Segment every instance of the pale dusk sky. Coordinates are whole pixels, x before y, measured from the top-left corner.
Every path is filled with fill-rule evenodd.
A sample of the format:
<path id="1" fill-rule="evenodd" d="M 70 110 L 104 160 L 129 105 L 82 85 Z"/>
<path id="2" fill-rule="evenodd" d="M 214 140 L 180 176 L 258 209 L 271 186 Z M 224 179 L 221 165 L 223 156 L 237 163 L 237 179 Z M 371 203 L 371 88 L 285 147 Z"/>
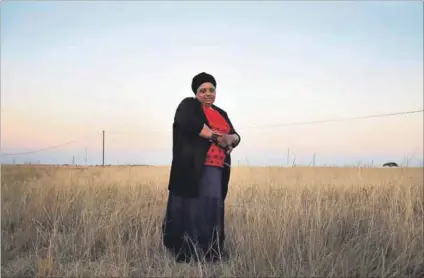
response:
<path id="1" fill-rule="evenodd" d="M 16 162 L 71 163 L 73 156 L 77 164 L 84 164 L 87 150 L 87 164 L 101 164 L 102 130 L 106 130 L 106 164 L 171 164 L 171 130 L 174 112 L 178 104 L 184 97 L 193 96 L 190 87 L 192 76 L 204 70 L 217 78 L 217 105 L 226 110 L 242 137 L 242 142 L 233 154 L 233 161 L 251 165 L 286 164 L 288 148 L 298 164 L 309 164 L 316 152 L 316 164 L 348 164 L 360 162 L 380 164 L 392 159 L 400 164 L 407 155 L 423 159 L 423 113 L 363 120 L 288 127 L 260 127 L 272 125 L 423 109 L 423 7 L 421 1 L 325 2 L 300 1 L 244 2 L 198 1 L 176 2 L 51 1 L 6 1 L 1 4 L 1 153 L 33 151 L 88 136 L 84 140 L 55 149 L 25 155 L 2 156 L 2 163 Z"/>

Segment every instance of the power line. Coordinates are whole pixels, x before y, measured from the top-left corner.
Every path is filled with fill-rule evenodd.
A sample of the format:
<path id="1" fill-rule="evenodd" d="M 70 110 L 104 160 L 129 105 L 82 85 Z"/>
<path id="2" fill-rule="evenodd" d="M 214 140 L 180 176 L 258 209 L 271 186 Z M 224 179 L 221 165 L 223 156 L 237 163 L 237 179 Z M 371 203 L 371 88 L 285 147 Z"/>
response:
<path id="1" fill-rule="evenodd" d="M 265 125 L 253 125 L 249 127 L 240 127 L 236 130 L 242 130 L 259 128 L 280 127 L 298 126 L 305 125 L 309 125 L 325 123 L 334 122 L 347 121 L 364 119 L 385 117 L 402 115 L 419 113 L 424 111 L 424 109 L 420 109 L 418 110 L 414 110 L 399 112 L 386 113 L 363 116 L 354 117 L 336 118 L 322 120 L 308 121 L 288 123 L 273 124 Z M 142 132 L 144 133 L 165 131 L 171 131 L 170 127 L 162 130 L 156 129 L 140 131 L 131 131 L 123 132 L 125 131 L 117 132 L 109 132 L 113 135 L 126 135 L 130 133 L 136 133 L 138 134 Z"/>
<path id="2" fill-rule="evenodd" d="M 70 141 L 57 145 L 51 146 L 44 148 L 32 151 L 16 153 L 3 153 L 0 155 L 9 156 L 13 156 L 29 154 L 35 153 L 48 150 L 60 148 L 66 146 L 83 140 L 89 137 L 95 135 L 93 134 L 91 135 L 87 135 L 78 139 L 77 139 Z"/>
<path id="3" fill-rule="evenodd" d="M 298 122 L 282 124 L 260 125 L 252 126 L 248 128 L 252 129 L 254 128 L 273 127 L 280 127 L 295 126 L 316 124 L 334 122 L 346 121 L 364 119 L 385 117 L 402 115 L 419 113 L 424 111 L 424 109 L 420 109 L 418 110 L 414 110 L 408 111 L 378 114 L 363 116 L 354 117 L 336 118 L 323 120 L 311 121 Z M 36 153 L 47 150 L 61 148 L 61 147 L 75 143 L 87 138 L 94 135 L 83 136 L 82 138 L 66 142 L 61 144 L 48 147 L 32 151 L 16 153 L 4 153 L 1 155 L 9 156 L 13 156 Z M 112 132 L 112 134 L 119 135 L 128 134 L 128 132 Z M 154 132 L 159 130 L 153 130 Z"/>
<path id="4" fill-rule="evenodd" d="M 346 121 L 364 119 L 384 117 L 402 115 L 410 114 L 419 113 L 424 111 L 424 109 L 419 109 L 421 110 L 414 110 L 410 111 L 398 112 L 379 114 L 369 115 L 365 116 L 353 117 L 338 118 L 322 120 L 313 121 L 309 121 L 281 124 L 260 125 L 256 125 L 248 128 L 275 127 L 298 126 L 303 125 L 307 125 L 324 123 L 333 122 Z"/>

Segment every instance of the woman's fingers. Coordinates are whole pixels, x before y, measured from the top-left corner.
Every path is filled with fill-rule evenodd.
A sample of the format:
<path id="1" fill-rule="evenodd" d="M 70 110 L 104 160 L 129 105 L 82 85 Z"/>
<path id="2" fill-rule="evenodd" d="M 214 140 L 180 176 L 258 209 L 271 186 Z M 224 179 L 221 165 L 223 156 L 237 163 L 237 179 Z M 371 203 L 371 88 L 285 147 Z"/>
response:
<path id="1" fill-rule="evenodd" d="M 223 136 L 219 136 L 221 137 L 217 137 L 219 138 L 217 139 L 219 144 L 222 145 L 226 146 L 224 145 L 226 145 L 225 137 Z"/>

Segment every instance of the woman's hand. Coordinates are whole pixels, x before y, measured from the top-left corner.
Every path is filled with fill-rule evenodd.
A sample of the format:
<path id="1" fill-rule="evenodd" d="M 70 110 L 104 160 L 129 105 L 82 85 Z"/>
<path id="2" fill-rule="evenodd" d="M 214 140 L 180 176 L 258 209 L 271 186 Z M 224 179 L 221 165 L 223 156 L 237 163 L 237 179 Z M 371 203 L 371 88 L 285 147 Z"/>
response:
<path id="1" fill-rule="evenodd" d="M 216 132 L 215 132 L 211 129 L 205 124 L 204 124 L 203 128 L 200 134 L 199 135 L 204 138 L 207 139 L 211 139 L 214 134 L 216 134 Z"/>
<path id="2" fill-rule="evenodd" d="M 220 136 L 217 141 L 220 146 L 225 147 L 233 145 L 237 140 L 238 139 L 236 135 L 235 134 L 229 135 L 231 134 L 225 134 L 221 136 Z"/>

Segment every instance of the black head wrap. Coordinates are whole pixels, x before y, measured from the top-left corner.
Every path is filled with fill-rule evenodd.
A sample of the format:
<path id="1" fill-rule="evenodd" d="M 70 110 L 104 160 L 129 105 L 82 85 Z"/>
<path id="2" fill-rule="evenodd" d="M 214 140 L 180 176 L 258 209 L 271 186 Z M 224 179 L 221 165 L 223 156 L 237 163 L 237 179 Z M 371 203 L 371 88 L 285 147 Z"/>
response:
<path id="1" fill-rule="evenodd" d="M 197 91 L 197 89 L 204 83 L 208 83 L 206 82 L 212 83 L 216 88 L 216 81 L 214 77 L 208 73 L 202 72 L 193 77 L 191 88 L 192 86 L 192 90 L 195 95 Z"/>

